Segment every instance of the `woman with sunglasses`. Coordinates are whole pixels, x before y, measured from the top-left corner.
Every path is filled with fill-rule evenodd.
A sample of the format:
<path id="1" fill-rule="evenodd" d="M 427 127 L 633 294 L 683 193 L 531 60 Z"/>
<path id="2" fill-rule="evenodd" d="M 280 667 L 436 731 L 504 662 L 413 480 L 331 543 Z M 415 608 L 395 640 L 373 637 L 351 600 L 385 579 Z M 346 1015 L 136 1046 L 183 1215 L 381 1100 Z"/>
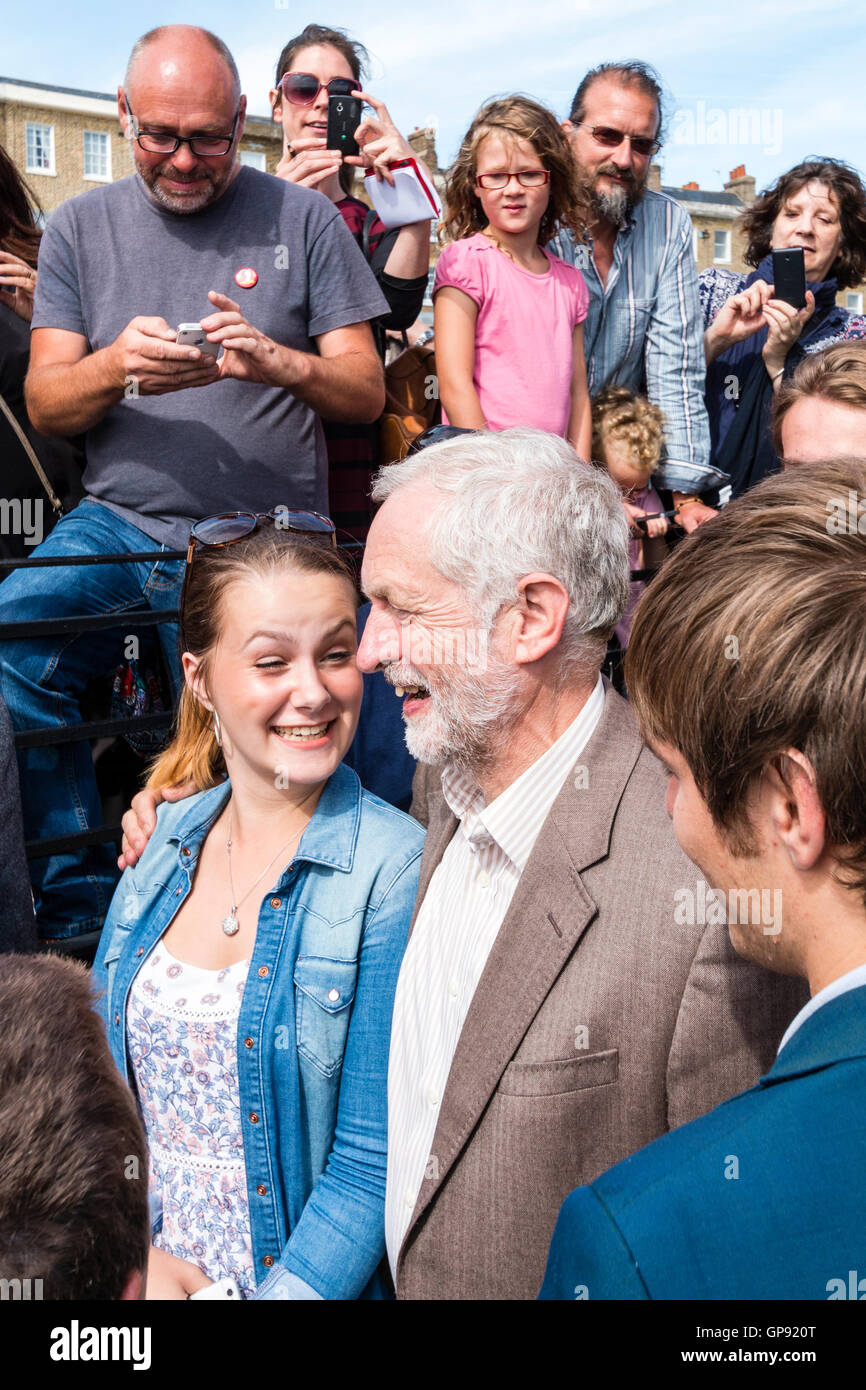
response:
<path id="1" fill-rule="evenodd" d="M 184 687 L 172 742 L 151 768 L 150 786 L 158 790 L 190 780 L 203 790 L 191 798 L 159 806 L 157 827 L 137 865 L 123 874 L 103 930 L 93 973 L 115 1062 L 137 1092 L 148 1136 L 154 1229 L 147 1297 L 180 1299 L 221 1278 L 233 1278 L 246 1298 L 349 1299 L 378 1291 L 375 1274 L 384 1254 L 388 1043 L 394 990 L 416 890 L 423 833 L 414 821 L 366 792 L 341 759 L 355 735 L 363 683 L 356 664 L 356 591 L 327 519 L 280 509 L 268 516 L 211 517 L 193 527 L 182 609 Z"/>
<path id="2" fill-rule="evenodd" d="M 418 156 L 396 128 L 383 102 L 361 90 L 364 69 L 368 60 L 366 50 L 341 31 L 311 24 L 285 45 L 278 60 L 275 85 L 270 94 L 273 117 L 283 126 L 283 156 L 276 170 L 277 176 L 319 191 L 335 204 L 359 245 L 363 245 L 368 206 L 351 193 L 356 167 L 374 168 L 377 177 L 393 182 L 389 164 Z M 375 327 L 382 356 L 385 330 L 406 330 L 421 312 L 426 285 L 430 250 L 430 220 L 426 220 L 386 231 L 377 217 L 368 229 L 370 265 L 391 311 Z M 340 531 L 363 541 L 370 523 L 369 484 L 378 461 L 378 426 L 324 423 L 329 455 L 330 511 Z M 362 154 L 343 157 L 339 151 L 327 150 L 328 97 L 330 93 L 360 96 L 376 113 L 364 119 L 355 134 Z"/>

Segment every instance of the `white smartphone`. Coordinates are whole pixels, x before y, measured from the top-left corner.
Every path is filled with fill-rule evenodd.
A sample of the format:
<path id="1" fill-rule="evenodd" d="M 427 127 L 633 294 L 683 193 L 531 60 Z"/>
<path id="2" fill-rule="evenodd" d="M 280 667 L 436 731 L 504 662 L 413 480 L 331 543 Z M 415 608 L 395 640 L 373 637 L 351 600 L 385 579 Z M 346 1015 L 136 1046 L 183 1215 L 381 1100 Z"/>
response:
<path id="1" fill-rule="evenodd" d="M 221 348 L 220 344 L 209 342 L 199 323 L 183 323 L 179 325 L 176 340 L 177 344 L 185 346 L 198 348 L 202 353 L 207 353 L 215 357 L 219 355 Z"/>
<path id="2" fill-rule="evenodd" d="M 190 1295 L 188 1301 L 195 1300 L 218 1300 L 241 1301 L 241 1293 L 239 1287 L 233 1278 L 227 1276 L 205 1287 Z"/>

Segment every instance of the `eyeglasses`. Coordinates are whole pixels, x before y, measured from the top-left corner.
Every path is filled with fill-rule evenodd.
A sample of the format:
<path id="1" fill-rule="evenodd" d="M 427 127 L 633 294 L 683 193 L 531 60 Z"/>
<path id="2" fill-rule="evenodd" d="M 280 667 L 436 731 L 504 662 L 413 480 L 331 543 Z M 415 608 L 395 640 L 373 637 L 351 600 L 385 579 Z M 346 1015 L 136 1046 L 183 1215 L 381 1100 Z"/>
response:
<path id="1" fill-rule="evenodd" d="M 277 85 L 289 102 L 295 105 L 306 106 L 315 104 L 321 91 L 325 90 L 332 95 L 349 95 L 360 88 L 359 83 L 353 79 L 335 78 L 326 84 L 320 83 L 318 78 L 313 74 L 298 72 L 289 72 L 282 76 Z"/>
<path id="2" fill-rule="evenodd" d="M 512 178 L 516 178 L 521 186 L 531 188 L 544 186 L 549 182 L 550 176 L 549 171 L 542 169 L 532 169 L 511 173 L 501 172 L 476 175 L 476 182 L 480 187 L 491 190 L 504 189 Z"/>
<path id="3" fill-rule="evenodd" d="M 189 577 L 194 556 L 199 547 L 224 548 L 251 536 L 262 522 L 272 521 L 276 530 L 309 536 L 327 543 L 337 549 L 335 524 L 328 518 L 311 511 L 291 511 L 285 507 L 278 507 L 266 513 L 233 512 L 206 517 L 195 523 L 191 529 L 179 606 L 182 623 Z"/>
<path id="4" fill-rule="evenodd" d="M 625 140 L 629 141 L 633 151 L 642 156 L 646 156 L 656 153 L 661 147 L 661 142 L 653 138 L 641 136 L 633 136 L 615 129 L 604 126 L 593 126 L 586 122 L 572 121 L 574 126 L 585 126 L 590 132 L 597 143 L 607 148 L 616 148 Z"/>
<path id="5" fill-rule="evenodd" d="M 200 157 L 216 157 L 223 156 L 229 152 L 233 144 L 240 114 L 240 106 L 236 114 L 230 134 L 226 136 L 218 136 L 201 134 L 190 137 L 182 137 L 166 132 L 141 131 L 132 111 L 127 97 L 125 97 L 126 108 L 133 136 L 143 150 L 154 153 L 172 154 L 183 144 L 188 144 L 192 153 Z"/>

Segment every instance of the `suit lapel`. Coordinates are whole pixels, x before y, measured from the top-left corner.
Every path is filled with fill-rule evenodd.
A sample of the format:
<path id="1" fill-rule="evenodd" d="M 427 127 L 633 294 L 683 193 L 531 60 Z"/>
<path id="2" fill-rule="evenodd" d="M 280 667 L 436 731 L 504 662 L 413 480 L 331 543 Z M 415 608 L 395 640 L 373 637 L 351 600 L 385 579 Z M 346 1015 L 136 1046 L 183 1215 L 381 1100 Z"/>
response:
<path id="1" fill-rule="evenodd" d="M 431 789 L 428 802 L 428 821 L 420 869 L 418 888 L 410 926 L 410 935 L 414 927 L 418 912 L 431 880 L 459 823 L 447 803 L 441 790 L 441 768 L 433 768 L 430 773 Z"/>
<path id="2" fill-rule="evenodd" d="M 532 1021 L 597 910 L 579 872 L 607 855 L 615 812 L 642 746 L 631 709 L 608 687 L 601 720 L 580 761 L 580 777 L 569 774 L 538 837 L 497 936 L 469 1009 L 450 1069 L 431 1150 L 436 1162 L 433 1176 L 422 1184 L 406 1237 L 435 1196 L 465 1144 Z M 419 903 L 457 823 L 450 813 L 450 828 L 438 832 L 430 853 L 436 859 L 425 878 L 423 860 Z"/>

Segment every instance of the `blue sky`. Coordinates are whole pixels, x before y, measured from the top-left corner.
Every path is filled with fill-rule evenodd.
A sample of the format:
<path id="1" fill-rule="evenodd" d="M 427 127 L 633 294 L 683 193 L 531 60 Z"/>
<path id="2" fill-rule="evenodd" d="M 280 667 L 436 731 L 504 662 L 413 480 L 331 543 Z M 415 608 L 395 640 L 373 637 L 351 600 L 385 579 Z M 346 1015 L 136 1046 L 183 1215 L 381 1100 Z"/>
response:
<path id="1" fill-rule="evenodd" d="M 584 70 L 602 60 L 636 56 L 657 66 L 669 95 L 669 138 L 660 156 L 665 184 L 680 185 L 694 178 L 706 188 L 720 188 L 733 167 L 744 162 L 761 186 L 810 153 L 831 154 L 866 169 L 866 8 L 862 0 L 748 0 L 737 5 L 671 0 L 617 0 L 615 5 L 573 0 L 409 0 L 398 6 L 387 0 L 300 6 L 293 0 L 154 0 L 146 8 L 117 6 L 116 0 L 85 0 L 81 4 L 42 0 L 27 24 L 22 7 L 3 4 L 6 17 L 1 58 L 2 75 L 111 92 L 120 80 L 130 46 L 144 27 L 169 22 L 199 23 L 217 31 L 236 55 L 251 111 L 264 114 L 275 60 L 284 42 L 311 20 L 344 28 L 367 45 L 372 58 L 369 88 L 385 100 L 399 126 L 436 125 L 440 163 L 448 163 L 478 104 L 494 93 L 522 90 L 567 116 L 572 92 Z"/>

